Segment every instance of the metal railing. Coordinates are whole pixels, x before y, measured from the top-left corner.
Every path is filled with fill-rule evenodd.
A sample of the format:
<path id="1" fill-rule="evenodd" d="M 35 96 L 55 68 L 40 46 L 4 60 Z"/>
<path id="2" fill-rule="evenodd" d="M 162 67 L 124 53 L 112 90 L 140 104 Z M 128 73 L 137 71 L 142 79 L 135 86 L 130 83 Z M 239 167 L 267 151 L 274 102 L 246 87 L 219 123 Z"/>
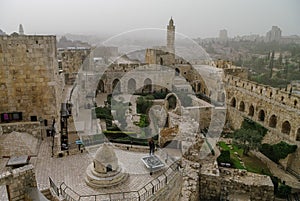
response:
<path id="1" fill-rule="evenodd" d="M 50 187 L 50 189 L 52 189 L 56 195 L 57 196 L 61 195 L 60 194 L 60 189 L 54 182 L 51 177 L 49 177 Z"/>
<path id="2" fill-rule="evenodd" d="M 66 201 L 143 201 L 149 198 L 161 189 L 168 185 L 172 179 L 179 175 L 179 165 L 176 161 L 169 166 L 163 173 L 146 184 L 143 187 L 136 191 L 121 192 L 111 193 L 103 193 L 92 195 L 81 195 L 65 184 L 64 182 L 59 185 L 60 193 Z M 57 190 L 53 190 L 59 195 L 59 189 L 49 177 L 51 188 Z"/>

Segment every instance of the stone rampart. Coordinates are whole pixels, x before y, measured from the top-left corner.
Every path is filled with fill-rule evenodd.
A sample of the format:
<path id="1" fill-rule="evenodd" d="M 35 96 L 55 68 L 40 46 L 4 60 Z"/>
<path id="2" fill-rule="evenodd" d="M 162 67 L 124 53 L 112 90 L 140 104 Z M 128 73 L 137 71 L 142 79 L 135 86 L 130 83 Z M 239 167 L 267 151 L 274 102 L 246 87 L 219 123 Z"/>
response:
<path id="1" fill-rule="evenodd" d="M 0 36 L 0 105 L 0 114 L 18 112 L 23 114 L 18 116 L 14 115 L 1 118 L 4 122 L 19 121 L 29 121 L 42 118 L 51 121 L 53 117 L 57 119 L 59 112 L 61 92 L 62 85 L 59 76 L 57 64 L 56 45 L 56 36 L 18 35 L 13 35 L 9 36 Z"/>
<path id="2" fill-rule="evenodd" d="M 41 125 L 39 122 L 20 122 L 16 123 L 12 123 L 0 124 L 0 131 L 1 129 L 3 134 L 7 134 L 13 132 L 13 131 L 22 133 L 26 133 L 30 134 L 35 137 L 37 138 L 41 138 L 41 133 L 44 126 L 42 128 Z M 45 132 L 44 130 L 42 131 Z"/>
<path id="3" fill-rule="evenodd" d="M 0 185 L 6 185 L 7 187 L 8 196 L 9 200 L 14 201 L 21 201 L 25 200 L 28 196 L 26 191 L 30 188 L 36 188 L 37 186 L 34 169 L 32 165 L 28 165 L 9 171 L 5 172 L 0 175 Z"/>
<path id="4" fill-rule="evenodd" d="M 222 168 L 212 167 L 212 165 L 206 164 L 201 168 L 200 181 L 200 200 L 252 200 L 256 201 L 263 200 L 267 201 L 274 200 L 274 188 L 270 177 L 264 175 L 260 175 L 248 172 L 244 170 L 231 169 L 227 168 Z"/>

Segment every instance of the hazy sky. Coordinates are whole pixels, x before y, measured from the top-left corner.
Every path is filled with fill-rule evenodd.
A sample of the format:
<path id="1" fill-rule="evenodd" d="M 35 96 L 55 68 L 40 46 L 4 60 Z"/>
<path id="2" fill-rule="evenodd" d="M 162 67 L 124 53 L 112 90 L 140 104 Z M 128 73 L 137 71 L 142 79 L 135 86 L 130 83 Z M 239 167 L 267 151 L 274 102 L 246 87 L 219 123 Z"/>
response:
<path id="1" fill-rule="evenodd" d="M 116 34 L 133 29 L 144 28 L 165 28 L 170 17 L 173 17 L 176 27 L 176 31 L 192 37 L 217 37 L 220 29 L 227 29 L 230 37 L 238 35 L 246 35 L 252 33 L 263 35 L 270 29 L 272 25 L 277 25 L 282 29 L 283 35 L 291 35 L 295 34 L 300 35 L 300 0 L 0 0 L 0 28 L 7 33 L 11 33 L 18 30 L 18 25 L 22 23 L 26 34 L 63 34 L 67 33 L 82 34 Z"/>

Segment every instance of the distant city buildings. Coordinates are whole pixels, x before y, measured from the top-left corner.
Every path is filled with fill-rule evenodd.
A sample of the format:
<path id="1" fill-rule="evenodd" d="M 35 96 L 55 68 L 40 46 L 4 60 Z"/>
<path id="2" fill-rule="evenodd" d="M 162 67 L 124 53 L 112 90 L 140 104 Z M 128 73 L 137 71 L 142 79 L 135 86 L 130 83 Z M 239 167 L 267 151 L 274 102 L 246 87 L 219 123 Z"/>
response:
<path id="1" fill-rule="evenodd" d="M 279 41 L 280 41 L 282 32 L 280 28 L 276 26 L 272 26 L 272 29 L 271 30 L 267 32 L 265 40 L 266 42 Z"/>
<path id="2" fill-rule="evenodd" d="M 219 38 L 221 41 L 225 41 L 228 40 L 228 34 L 226 29 L 222 29 L 224 30 L 220 30 L 219 33 Z"/>

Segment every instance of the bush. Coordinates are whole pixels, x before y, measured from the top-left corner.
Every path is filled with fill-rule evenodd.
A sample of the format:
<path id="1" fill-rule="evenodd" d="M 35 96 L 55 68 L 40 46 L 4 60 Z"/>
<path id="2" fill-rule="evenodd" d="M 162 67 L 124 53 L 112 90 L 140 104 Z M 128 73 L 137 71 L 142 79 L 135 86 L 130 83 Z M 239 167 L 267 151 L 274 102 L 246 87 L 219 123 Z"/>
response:
<path id="1" fill-rule="evenodd" d="M 278 188 L 278 190 L 276 196 L 280 198 L 287 198 L 288 195 L 291 194 L 291 187 L 287 185 L 283 184 L 280 184 Z"/>
<path id="2" fill-rule="evenodd" d="M 109 108 L 105 107 L 98 107 L 96 108 L 95 109 L 96 117 L 102 119 L 108 119 L 112 120 L 113 118 L 111 114 L 111 110 Z"/>
<path id="3" fill-rule="evenodd" d="M 145 97 L 138 97 L 136 104 L 137 109 L 137 113 L 143 114 L 147 114 L 148 110 L 150 109 L 153 104 L 153 96 L 147 96 Z"/>
<path id="4" fill-rule="evenodd" d="M 217 162 L 220 163 L 230 163 L 231 165 L 230 152 L 229 150 L 222 150 L 220 155 L 217 159 Z"/>
<path id="5" fill-rule="evenodd" d="M 138 126 L 141 128 L 149 126 L 149 121 L 147 117 L 147 115 L 143 114 L 140 116 L 140 120 L 137 125 Z"/>
<path id="6" fill-rule="evenodd" d="M 297 148 L 297 145 L 291 145 L 285 142 L 281 141 L 281 142 L 274 145 L 266 144 L 266 143 L 262 145 L 260 150 L 263 154 L 276 163 L 278 163 L 280 159 L 283 159 L 287 157 L 288 155 L 289 154 L 295 152 Z"/>

